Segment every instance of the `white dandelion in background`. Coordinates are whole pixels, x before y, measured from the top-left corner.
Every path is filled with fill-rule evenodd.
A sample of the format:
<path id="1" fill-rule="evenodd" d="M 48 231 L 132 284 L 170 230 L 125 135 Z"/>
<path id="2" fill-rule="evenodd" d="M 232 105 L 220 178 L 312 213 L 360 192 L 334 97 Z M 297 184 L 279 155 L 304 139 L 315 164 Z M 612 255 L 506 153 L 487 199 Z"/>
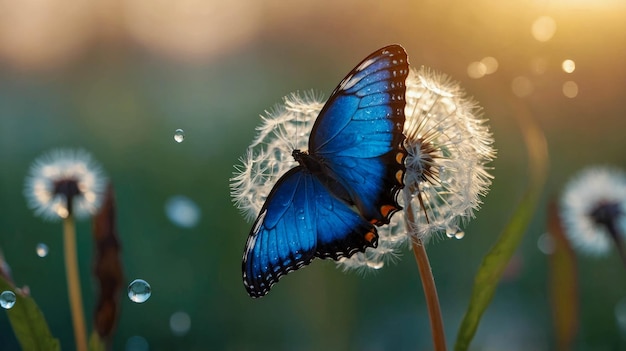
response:
<path id="1" fill-rule="evenodd" d="M 624 258 L 622 243 L 624 235 L 626 235 L 626 173 L 618 169 L 607 167 L 589 167 L 576 175 L 566 185 L 560 201 L 560 213 L 566 235 L 574 248 L 582 253 L 592 256 L 599 256 L 607 254 L 610 250 L 611 243 L 615 243 L 620 254 Z"/>
<path id="2" fill-rule="evenodd" d="M 34 210 L 35 214 L 47 220 L 63 220 L 64 256 L 68 287 L 68 295 L 72 318 L 76 348 L 80 351 L 87 351 L 87 336 L 85 319 L 83 310 L 81 289 L 76 242 L 75 218 L 80 219 L 96 214 L 102 204 L 105 193 L 107 182 L 100 167 L 92 158 L 90 154 L 83 150 L 59 149 L 45 154 L 34 161 L 26 178 L 24 193 L 29 207 Z"/>
<path id="3" fill-rule="evenodd" d="M 95 213 L 101 204 L 106 184 L 106 180 L 100 167 L 93 159 L 90 154 L 83 150 L 57 149 L 43 155 L 34 161 L 26 178 L 24 193 L 29 207 L 34 210 L 35 214 L 47 220 L 57 220 L 66 218 L 71 215 L 79 219 L 87 217 Z"/>

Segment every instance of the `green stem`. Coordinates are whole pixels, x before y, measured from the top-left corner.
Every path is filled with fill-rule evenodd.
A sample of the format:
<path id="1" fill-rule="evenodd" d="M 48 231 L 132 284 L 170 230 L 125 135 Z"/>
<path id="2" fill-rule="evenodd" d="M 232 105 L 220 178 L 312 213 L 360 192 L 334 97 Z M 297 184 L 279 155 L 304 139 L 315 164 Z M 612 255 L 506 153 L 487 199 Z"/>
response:
<path id="1" fill-rule="evenodd" d="M 76 346 L 76 350 L 81 351 L 87 351 L 87 336 L 83 308 L 77 256 L 75 224 L 73 217 L 71 215 L 63 220 L 64 242 L 64 252 L 68 289 L 68 293 L 74 331 Z"/>

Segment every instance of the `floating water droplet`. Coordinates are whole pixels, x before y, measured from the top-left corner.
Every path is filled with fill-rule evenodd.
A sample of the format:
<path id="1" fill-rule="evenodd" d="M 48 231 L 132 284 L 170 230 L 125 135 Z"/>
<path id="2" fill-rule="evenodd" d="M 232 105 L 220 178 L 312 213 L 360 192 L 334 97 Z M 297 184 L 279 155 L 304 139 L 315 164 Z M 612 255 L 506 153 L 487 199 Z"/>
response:
<path id="1" fill-rule="evenodd" d="M 553 253 L 554 253 L 555 248 L 554 241 L 550 234 L 549 233 L 545 233 L 541 235 L 540 235 L 538 239 L 537 240 L 537 246 L 540 251 L 544 254 L 549 255 Z"/>
<path id="2" fill-rule="evenodd" d="M 144 337 L 135 335 L 136 336 L 131 336 L 127 341 L 125 347 L 125 351 L 149 351 L 149 345 L 147 341 Z"/>
<path id="3" fill-rule="evenodd" d="M 16 301 L 16 297 L 14 293 L 11 291 L 3 291 L 0 295 L 0 307 L 1 307 L 5 309 L 10 309 L 14 306 Z"/>
<path id="4" fill-rule="evenodd" d="M 38 256 L 42 258 L 47 256 L 49 250 L 48 246 L 44 243 L 38 243 L 36 247 L 36 252 Z"/>
<path id="5" fill-rule="evenodd" d="M 183 130 L 181 129 L 176 129 L 175 133 L 174 134 L 174 140 L 179 143 L 183 142 L 185 138 L 185 134 Z"/>
<path id="6" fill-rule="evenodd" d="M 172 314 L 169 321 L 171 330 L 174 335 L 178 336 L 182 336 L 186 334 L 190 330 L 191 322 L 190 317 L 187 313 L 182 311 L 179 311 Z"/>
<path id="7" fill-rule="evenodd" d="M 384 267 L 384 262 L 382 261 L 377 262 L 375 261 L 367 261 L 367 263 L 366 263 L 368 267 L 376 270 L 380 269 Z"/>
<path id="8" fill-rule="evenodd" d="M 190 199 L 181 195 L 177 195 L 168 199 L 165 205 L 165 211 L 168 218 L 177 226 L 185 228 L 192 228 L 199 222 L 201 213 L 199 207 Z"/>
<path id="9" fill-rule="evenodd" d="M 142 303 L 146 301 L 150 298 L 151 294 L 151 287 L 145 280 L 139 279 L 135 279 L 137 280 L 132 281 L 128 287 L 128 296 L 131 301 L 138 303 Z"/>

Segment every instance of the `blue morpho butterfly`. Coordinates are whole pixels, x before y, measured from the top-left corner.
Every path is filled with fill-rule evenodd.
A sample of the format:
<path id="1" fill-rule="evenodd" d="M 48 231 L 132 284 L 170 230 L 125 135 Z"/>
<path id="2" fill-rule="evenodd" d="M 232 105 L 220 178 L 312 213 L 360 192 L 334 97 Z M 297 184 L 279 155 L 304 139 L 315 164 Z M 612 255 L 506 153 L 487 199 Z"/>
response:
<path id="1" fill-rule="evenodd" d="M 309 151 L 294 150 L 292 154 L 299 165 L 285 173 L 272 188 L 248 237 L 243 257 L 243 281 L 249 295 L 254 298 L 264 296 L 283 275 L 307 265 L 316 257 L 338 260 L 377 245 L 378 235 L 375 225 L 387 224 L 394 213 L 401 209 L 396 200 L 397 194 L 403 186 L 405 152 L 403 130 L 405 119 L 405 81 L 409 71 L 406 51 L 400 45 L 391 45 L 375 51 L 355 67 L 338 85 L 319 114 L 312 129 L 308 143 Z"/>

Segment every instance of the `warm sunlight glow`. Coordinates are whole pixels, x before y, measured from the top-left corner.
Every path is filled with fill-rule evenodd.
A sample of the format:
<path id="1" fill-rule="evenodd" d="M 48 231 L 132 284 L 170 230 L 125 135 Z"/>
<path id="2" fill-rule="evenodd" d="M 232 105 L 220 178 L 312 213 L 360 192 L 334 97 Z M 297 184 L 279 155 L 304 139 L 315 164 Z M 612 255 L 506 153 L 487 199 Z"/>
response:
<path id="1" fill-rule="evenodd" d="M 552 17 L 546 16 L 541 16 L 534 21 L 531 27 L 531 32 L 534 38 L 538 41 L 542 42 L 546 42 L 550 40 L 554 35 L 556 31 L 557 26 L 556 22 Z"/>
<path id="2" fill-rule="evenodd" d="M 562 91 L 565 96 L 569 98 L 575 98 L 578 94 L 578 85 L 573 81 L 568 81 L 563 84 Z"/>
<path id="3" fill-rule="evenodd" d="M 525 97 L 530 95 L 533 91 L 533 86 L 531 80 L 526 77 L 522 76 L 518 76 L 512 80 L 511 87 L 514 94 L 519 97 Z"/>
<path id="4" fill-rule="evenodd" d="M 533 74 L 537 75 L 541 75 L 545 73 L 547 71 L 548 63 L 546 59 L 541 57 L 536 57 L 531 59 L 530 64 L 530 69 Z"/>
<path id="5" fill-rule="evenodd" d="M 575 69 L 575 63 L 574 61 L 570 59 L 567 59 L 562 62 L 562 68 L 564 72 L 569 73 L 573 73 Z"/>

